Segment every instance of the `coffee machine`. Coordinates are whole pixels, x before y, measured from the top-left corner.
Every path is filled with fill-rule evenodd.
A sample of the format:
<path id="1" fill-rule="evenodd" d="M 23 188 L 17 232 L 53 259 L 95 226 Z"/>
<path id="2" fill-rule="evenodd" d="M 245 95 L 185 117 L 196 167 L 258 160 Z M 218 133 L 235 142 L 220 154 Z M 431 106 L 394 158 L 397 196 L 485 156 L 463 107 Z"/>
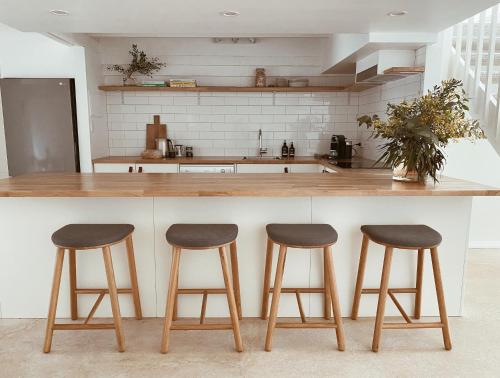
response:
<path id="1" fill-rule="evenodd" d="M 330 159 L 335 160 L 344 159 L 348 159 L 352 157 L 353 156 L 348 156 L 346 149 L 346 139 L 344 135 L 337 135 L 333 134 L 331 139 L 330 152 Z"/>

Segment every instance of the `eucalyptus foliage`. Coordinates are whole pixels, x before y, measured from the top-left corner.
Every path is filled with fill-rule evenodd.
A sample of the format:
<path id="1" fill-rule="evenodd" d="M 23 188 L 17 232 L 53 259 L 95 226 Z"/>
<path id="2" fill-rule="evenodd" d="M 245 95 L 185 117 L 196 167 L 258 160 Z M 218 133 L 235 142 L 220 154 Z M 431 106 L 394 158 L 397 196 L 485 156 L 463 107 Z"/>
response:
<path id="1" fill-rule="evenodd" d="M 446 160 L 443 150 L 451 140 L 455 140 L 460 138 L 475 139 L 484 138 L 484 134 L 477 120 L 473 120 L 467 117 L 468 107 L 468 102 L 461 80 L 452 79 L 443 81 L 439 86 L 434 86 L 433 90 L 413 101 L 404 101 L 398 104 L 387 104 L 387 120 L 382 120 L 376 115 L 371 116 L 365 115 L 358 118 L 359 126 L 365 125 L 373 130 L 372 137 L 388 140 L 378 147 L 384 152 L 376 163 L 382 162 L 385 167 L 394 168 L 403 165 L 407 172 L 417 172 L 419 181 L 424 181 L 428 175 L 436 182 L 438 173 L 444 166 Z"/>
<path id="2" fill-rule="evenodd" d="M 166 66 L 166 63 L 160 62 L 158 57 L 148 58 L 146 54 L 143 50 L 139 50 L 137 44 L 133 44 L 132 48 L 129 52 L 132 58 L 131 64 L 125 66 L 116 64 L 108 66 L 107 68 L 112 71 L 116 71 L 122 73 L 124 76 L 124 81 L 132 76 L 136 72 L 149 77 L 152 77 L 152 74 L 157 71 Z"/>

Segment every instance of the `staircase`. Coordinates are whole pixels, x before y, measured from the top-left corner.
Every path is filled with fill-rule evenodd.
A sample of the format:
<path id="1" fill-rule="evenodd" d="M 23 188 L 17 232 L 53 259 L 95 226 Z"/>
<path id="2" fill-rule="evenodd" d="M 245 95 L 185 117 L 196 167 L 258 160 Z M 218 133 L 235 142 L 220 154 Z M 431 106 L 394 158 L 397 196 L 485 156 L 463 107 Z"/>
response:
<path id="1" fill-rule="evenodd" d="M 454 77 L 463 81 L 465 90 L 470 100 L 470 111 L 471 117 L 478 119 L 488 139 L 500 156 L 500 107 L 499 103 L 500 91 L 500 4 L 497 5 L 478 14 L 454 26 L 453 31 L 451 54 L 451 59 L 449 67 L 449 76 Z"/>

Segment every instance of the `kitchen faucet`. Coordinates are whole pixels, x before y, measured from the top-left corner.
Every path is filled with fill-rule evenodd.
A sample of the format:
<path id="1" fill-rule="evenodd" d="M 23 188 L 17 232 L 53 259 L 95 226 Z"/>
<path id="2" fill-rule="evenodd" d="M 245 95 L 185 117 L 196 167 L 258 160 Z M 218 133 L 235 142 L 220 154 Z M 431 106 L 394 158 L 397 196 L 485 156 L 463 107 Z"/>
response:
<path id="1" fill-rule="evenodd" d="M 262 145 L 262 131 L 263 130 L 259 129 L 259 135 L 258 133 L 259 143 L 259 156 L 262 157 L 262 155 L 267 153 L 267 148 L 264 148 Z"/>

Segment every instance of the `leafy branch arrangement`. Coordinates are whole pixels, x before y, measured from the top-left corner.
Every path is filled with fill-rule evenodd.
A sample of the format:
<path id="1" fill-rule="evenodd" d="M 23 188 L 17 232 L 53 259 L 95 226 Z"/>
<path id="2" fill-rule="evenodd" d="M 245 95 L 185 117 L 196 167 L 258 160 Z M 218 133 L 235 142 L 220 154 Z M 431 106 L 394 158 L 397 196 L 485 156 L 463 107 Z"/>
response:
<path id="1" fill-rule="evenodd" d="M 460 138 L 466 138 L 471 140 L 484 138 L 484 134 L 477 120 L 466 119 L 466 113 L 469 109 L 468 102 L 460 80 L 452 79 L 443 81 L 440 86 L 434 86 L 433 90 L 413 101 L 404 101 L 399 104 L 387 104 L 387 120 L 383 121 L 376 115 L 371 116 L 365 115 L 358 118 L 359 126 L 365 125 L 369 128 L 373 128 L 373 138 L 383 138 L 388 140 L 379 147 L 383 152 L 377 163 L 382 162 L 385 167 L 394 168 L 403 166 L 407 174 L 411 172 L 416 172 L 418 176 L 418 181 L 424 181 L 428 175 L 437 183 L 437 173 L 444 167 L 446 159 L 442 150 L 453 140 Z"/>
<path id="2" fill-rule="evenodd" d="M 117 64 L 108 66 L 107 69 L 113 71 L 121 72 L 124 76 L 124 82 L 129 79 L 136 72 L 146 76 L 151 77 L 153 73 L 160 70 L 161 68 L 166 66 L 166 63 L 160 62 L 157 57 L 152 58 L 148 58 L 146 54 L 143 50 L 139 50 L 137 44 L 133 44 L 132 49 L 128 52 L 132 57 L 131 63 L 127 66 L 117 65 Z"/>

